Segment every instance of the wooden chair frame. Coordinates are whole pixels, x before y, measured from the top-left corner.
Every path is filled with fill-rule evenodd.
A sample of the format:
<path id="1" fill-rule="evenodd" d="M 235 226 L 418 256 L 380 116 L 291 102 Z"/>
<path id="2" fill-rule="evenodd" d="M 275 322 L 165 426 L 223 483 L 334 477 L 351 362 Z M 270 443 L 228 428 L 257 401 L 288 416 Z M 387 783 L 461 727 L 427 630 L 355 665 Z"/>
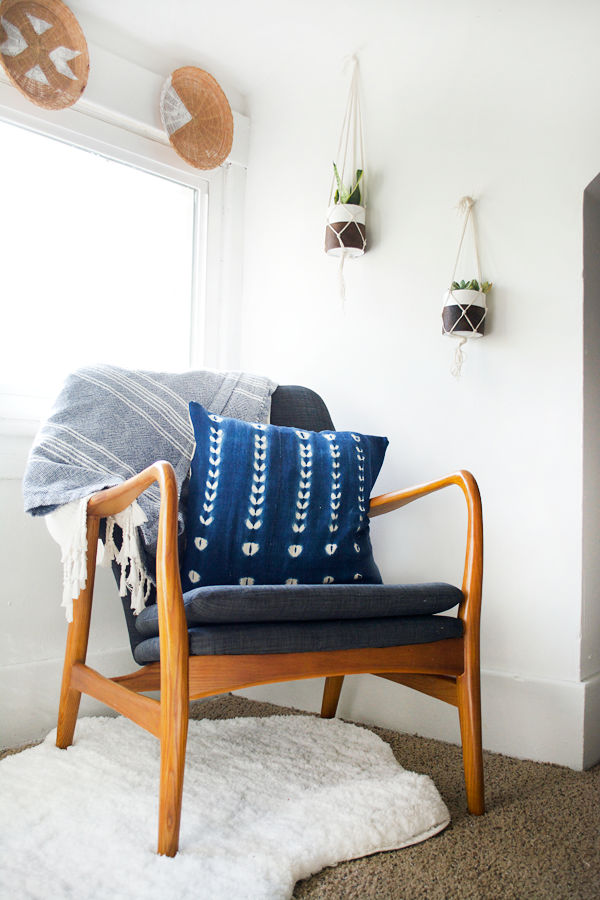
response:
<path id="1" fill-rule="evenodd" d="M 457 613 L 464 626 L 464 637 L 396 647 L 259 655 L 188 656 L 188 635 L 180 579 L 177 543 L 178 498 L 174 471 L 169 463 L 161 460 L 122 484 L 94 494 L 88 502 L 87 533 L 88 551 L 86 587 L 74 601 L 73 622 L 69 625 L 61 690 L 56 745 L 66 749 L 72 742 L 82 692 L 94 697 L 155 735 L 161 742 L 158 853 L 174 857 L 178 849 L 189 701 L 251 686 L 282 681 L 325 677 L 321 717 L 334 718 L 345 674 L 370 673 L 410 687 L 458 707 L 466 789 L 469 812 L 479 815 L 484 812 L 479 663 L 479 633 L 483 548 L 481 502 L 477 485 L 470 472 L 461 471 L 432 482 L 370 499 L 370 517 L 392 511 L 430 493 L 455 485 L 462 489 L 468 508 L 467 542 L 462 589 L 464 596 Z M 100 518 L 120 512 L 155 481 L 159 484 L 161 497 L 157 557 L 157 599 L 159 626 L 160 660 L 127 675 L 108 679 L 86 664 Z M 143 692 L 160 690 L 160 701 L 144 696 Z"/>

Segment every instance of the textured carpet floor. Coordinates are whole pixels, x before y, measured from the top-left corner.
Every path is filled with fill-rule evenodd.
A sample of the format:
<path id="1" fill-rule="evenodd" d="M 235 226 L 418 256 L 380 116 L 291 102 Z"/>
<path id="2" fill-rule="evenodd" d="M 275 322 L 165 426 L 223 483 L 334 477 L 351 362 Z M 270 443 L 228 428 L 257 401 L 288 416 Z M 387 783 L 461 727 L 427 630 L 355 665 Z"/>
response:
<path id="1" fill-rule="evenodd" d="M 460 747 L 373 727 L 373 731 L 389 743 L 401 766 L 431 775 L 449 809 L 452 821 L 448 829 L 421 845 L 340 864 L 297 884 L 293 896 L 299 900 L 339 900 L 345 898 L 388 900 L 520 900 L 598 900 L 600 896 L 600 765 L 586 772 L 576 772 L 563 767 L 514 759 L 491 753 L 484 754 L 487 811 L 484 817 L 472 817 L 466 811 Z M 294 711 L 230 696 L 194 706 L 193 716 L 219 718 L 234 716 L 288 714 Z"/>
<path id="2" fill-rule="evenodd" d="M 466 810 L 460 748 L 445 743 L 375 728 L 371 729 L 389 743 L 402 767 L 431 775 L 449 809 L 453 821 L 444 832 L 419 845 L 341 864 L 296 884 L 293 896 L 297 900 L 371 900 L 548 900 L 598 900 L 600 896 L 600 765 L 584 773 L 557 766 L 518 760 L 491 753 L 484 754 L 487 811 L 484 817 L 470 817 Z M 192 716 L 196 718 L 224 718 L 289 714 L 295 711 L 227 695 L 207 703 L 193 704 Z"/>

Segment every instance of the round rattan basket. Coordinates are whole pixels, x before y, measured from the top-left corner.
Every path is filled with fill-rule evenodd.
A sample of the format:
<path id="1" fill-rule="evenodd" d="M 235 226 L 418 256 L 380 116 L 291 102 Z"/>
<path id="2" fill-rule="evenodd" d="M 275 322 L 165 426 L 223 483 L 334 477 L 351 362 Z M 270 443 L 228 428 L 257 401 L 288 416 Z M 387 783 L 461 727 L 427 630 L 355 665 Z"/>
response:
<path id="1" fill-rule="evenodd" d="M 74 15 L 60 0 L 3 0 L 0 4 L 0 60 L 12 83 L 31 101 L 41 107 L 57 110 L 70 106 L 79 99 L 86 87 L 89 70 L 89 56 L 85 36 Z"/>
<path id="2" fill-rule="evenodd" d="M 226 160 L 231 150 L 233 139 L 233 118 L 230 106 L 223 91 L 212 75 L 198 68 L 189 66 L 176 69 L 166 81 L 161 94 L 160 109 L 162 122 L 173 148 L 186 162 L 197 168 L 207 170 L 216 168 Z"/>

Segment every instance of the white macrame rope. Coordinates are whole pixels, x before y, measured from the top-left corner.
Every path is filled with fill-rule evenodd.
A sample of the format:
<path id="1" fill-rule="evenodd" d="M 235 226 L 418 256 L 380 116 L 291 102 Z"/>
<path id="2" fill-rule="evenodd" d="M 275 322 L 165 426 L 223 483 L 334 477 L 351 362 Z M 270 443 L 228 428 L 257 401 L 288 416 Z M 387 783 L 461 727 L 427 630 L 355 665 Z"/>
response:
<path id="1" fill-rule="evenodd" d="M 465 356 L 462 349 L 467 340 L 465 337 L 461 337 L 457 344 L 455 351 L 453 364 L 450 371 L 453 376 L 457 378 L 460 377 Z"/>
<path id="2" fill-rule="evenodd" d="M 346 294 L 346 290 L 344 274 L 344 265 L 347 254 L 347 250 L 343 249 L 340 254 L 340 260 L 338 270 L 338 284 L 340 297 L 343 311 L 345 311 Z"/>
<path id="3" fill-rule="evenodd" d="M 338 288 L 343 310 L 345 312 L 346 290 L 344 274 L 344 266 L 346 258 L 352 258 L 354 248 L 345 246 L 343 238 L 344 232 L 353 225 L 361 235 L 362 243 L 362 252 L 364 253 L 366 246 L 366 238 L 364 232 L 359 230 L 365 227 L 354 214 L 351 214 L 351 218 L 344 223 L 332 222 L 327 218 L 326 228 L 334 234 L 339 246 Z M 338 232 L 333 226 L 335 224 L 342 225 Z M 352 206 L 346 208 L 351 211 Z"/>
<path id="4" fill-rule="evenodd" d="M 341 130 L 336 160 L 341 181 L 345 183 L 348 172 L 347 166 L 350 141 L 352 138 L 352 169 L 349 178 L 354 179 L 357 169 L 362 169 L 363 173 L 361 183 L 362 206 L 366 206 L 366 183 L 365 160 L 359 82 L 359 62 L 355 53 L 350 59 L 353 65 L 353 70 L 348 98 Z M 328 206 L 332 204 L 337 182 L 334 173 L 332 177 Z"/>
<path id="5" fill-rule="evenodd" d="M 482 287 L 482 279 L 474 207 L 476 201 L 468 196 L 463 196 L 459 202 L 458 209 L 464 216 L 463 224 L 449 289 L 449 293 L 454 297 L 452 286 L 456 279 L 456 274 L 468 225 L 471 221 L 476 268 L 476 273 L 480 291 Z M 467 340 L 465 336 L 461 336 L 455 349 L 453 364 L 450 371 L 455 378 L 460 377 L 465 358 L 465 354 L 462 349 Z M 472 330 L 476 330 L 468 315 L 469 310 L 473 304 L 469 304 L 463 310 L 462 314 L 450 331 L 443 332 L 451 337 L 460 323 L 464 318 Z M 457 301 L 458 305 L 462 308 L 462 304 Z M 487 310 L 482 317 L 485 318 Z"/>
<path id="6" fill-rule="evenodd" d="M 361 205 L 366 207 L 367 199 L 367 186 L 366 163 L 364 147 L 362 116 L 360 97 L 360 77 L 358 58 L 354 57 L 355 63 L 354 67 L 352 88 L 354 97 L 354 126 L 352 179 L 354 178 L 358 169 L 362 170 L 362 175 L 360 184 L 361 198 Z"/>
<path id="7" fill-rule="evenodd" d="M 366 244 L 364 233 L 364 214 L 362 207 L 366 207 L 366 187 L 365 162 L 359 82 L 359 64 L 357 56 L 354 54 L 345 61 L 352 64 L 352 76 L 341 130 L 336 159 L 337 170 L 341 183 L 352 188 L 357 170 L 361 169 L 363 174 L 360 183 L 361 203 L 353 210 L 353 204 L 345 204 L 345 211 L 349 218 L 343 225 L 332 212 L 336 205 L 333 200 L 337 185 L 335 170 L 332 174 L 326 227 L 334 235 L 339 247 L 338 286 L 343 311 L 345 311 L 346 289 L 344 274 L 345 259 L 364 252 Z M 362 248 L 345 247 L 343 235 L 349 229 L 348 234 L 360 233 L 362 237 Z M 335 248 L 330 247 L 329 253 Z"/>
<path id="8" fill-rule="evenodd" d="M 348 148 L 350 140 L 350 136 L 351 124 L 353 120 L 355 95 L 354 94 L 355 83 L 354 78 L 356 70 L 356 65 L 353 71 L 344 120 L 340 137 L 340 146 L 338 149 L 338 155 L 337 164 L 340 165 L 340 158 L 341 158 L 341 168 L 338 169 L 342 183 L 345 176 L 348 153 Z M 342 139 L 344 141 L 343 154 L 343 159 L 340 156 Z"/>
<path id="9" fill-rule="evenodd" d="M 355 85 L 355 76 L 357 68 L 357 62 L 356 57 L 353 57 L 354 67 L 340 136 L 336 158 L 336 163 L 338 167 L 338 172 L 343 183 L 346 166 L 347 157 L 350 134 L 350 124 L 352 120 L 352 115 L 354 107 Z M 337 182 L 333 172 L 331 184 L 329 203 L 331 205 Z M 343 148 L 343 158 L 342 155 L 342 146 Z"/>
<path id="10" fill-rule="evenodd" d="M 479 252 L 475 220 L 475 216 L 473 208 L 476 202 L 471 197 L 465 196 L 459 201 L 458 208 L 460 212 L 464 214 L 464 221 L 451 280 L 451 284 L 455 281 L 457 269 L 468 224 L 471 220 L 476 265 L 476 271 L 479 284 L 481 289 L 481 273 Z"/>

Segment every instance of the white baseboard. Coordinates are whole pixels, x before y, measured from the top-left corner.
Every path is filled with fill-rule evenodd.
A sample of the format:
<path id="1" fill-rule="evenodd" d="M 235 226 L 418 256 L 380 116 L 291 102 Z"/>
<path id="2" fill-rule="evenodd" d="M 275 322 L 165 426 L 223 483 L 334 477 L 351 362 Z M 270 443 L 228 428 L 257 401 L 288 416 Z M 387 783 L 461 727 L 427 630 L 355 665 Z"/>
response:
<path id="1" fill-rule="evenodd" d="M 600 759 L 600 676 L 585 683 L 559 682 L 512 676 L 503 673 L 487 671 L 482 674 L 483 743 L 486 749 L 512 756 L 564 765 L 577 770 L 590 766 Z M 343 689 L 337 714 L 349 720 L 438 739 L 458 744 L 460 740 L 457 711 L 448 705 L 412 690 L 372 676 L 347 676 Z M 244 696 L 311 711 L 320 709 L 323 680 L 317 679 L 254 688 L 239 692 Z M 584 752 L 584 722 L 586 705 L 589 733 Z"/>
<path id="2" fill-rule="evenodd" d="M 0 748 L 14 748 L 43 738 L 56 726 L 63 664 L 63 659 L 50 659 L 0 667 Z M 89 665 L 112 676 L 120 672 L 125 673 L 135 669 L 130 649 L 127 647 L 88 655 Z M 90 697 L 83 695 L 79 715 L 114 715 L 109 708 Z"/>
<path id="3" fill-rule="evenodd" d="M 584 682 L 557 682 L 512 676 L 497 672 L 482 672 L 483 743 L 486 749 L 516 757 L 561 764 L 577 770 L 588 768 L 600 760 L 600 674 Z M 372 676 L 348 676 L 343 687 L 338 714 L 346 719 L 460 744 L 457 711 L 448 705 L 412 690 Z M 62 659 L 52 659 L 0 668 L 0 747 L 16 747 L 42 738 L 55 727 L 62 670 Z M 312 679 L 248 689 L 239 693 L 247 697 L 310 711 L 320 710 L 323 679 Z M 100 671 L 112 674 L 131 671 L 134 667 L 128 647 L 89 655 L 89 664 Z M 113 714 L 102 704 L 84 695 L 80 715 Z"/>

